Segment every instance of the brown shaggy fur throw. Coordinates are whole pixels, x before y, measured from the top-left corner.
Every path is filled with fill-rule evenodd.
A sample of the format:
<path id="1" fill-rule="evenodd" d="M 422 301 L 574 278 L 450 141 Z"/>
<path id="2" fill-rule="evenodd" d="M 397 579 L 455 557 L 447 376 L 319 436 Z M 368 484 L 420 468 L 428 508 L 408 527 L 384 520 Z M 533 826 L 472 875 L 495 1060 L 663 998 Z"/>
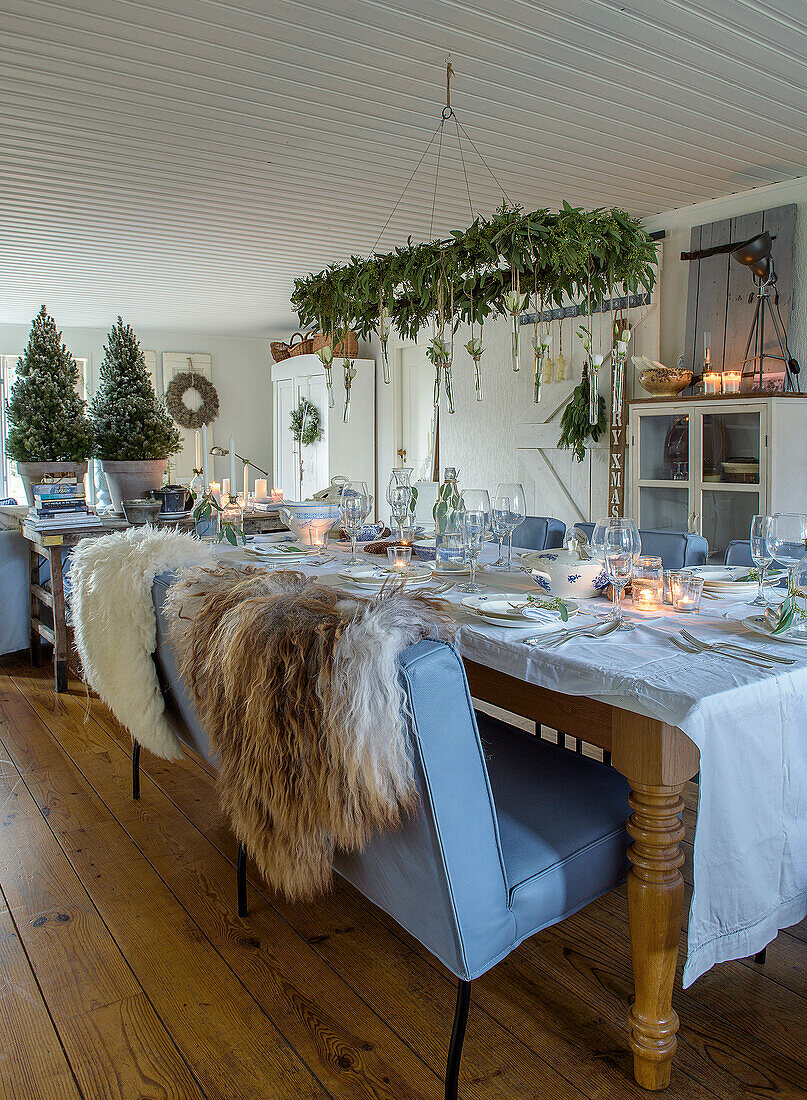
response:
<path id="1" fill-rule="evenodd" d="M 360 850 L 374 831 L 396 827 L 416 806 L 416 789 L 406 724 L 405 699 L 396 664 L 402 649 L 421 638 L 449 638 L 452 630 L 444 603 L 391 588 L 373 600 L 350 595 L 296 572 L 260 572 L 255 566 L 186 569 L 171 589 L 167 605 L 172 641 L 188 691 L 220 756 L 218 797 L 235 833 L 270 884 L 291 899 L 307 899 L 331 886 L 334 849 Z"/>

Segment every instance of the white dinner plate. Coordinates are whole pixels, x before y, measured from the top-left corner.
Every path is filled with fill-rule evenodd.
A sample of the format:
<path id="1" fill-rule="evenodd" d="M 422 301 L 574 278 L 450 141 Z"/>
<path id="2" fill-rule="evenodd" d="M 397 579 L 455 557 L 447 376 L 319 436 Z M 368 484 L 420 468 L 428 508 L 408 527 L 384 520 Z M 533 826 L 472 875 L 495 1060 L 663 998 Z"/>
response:
<path id="1" fill-rule="evenodd" d="M 382 566 L 374 567 L 370 565 L 362 565 L 347 567 L 338 573 L 339 579 L 362 587 L 373 588 L 379 588 L 389 581 L 401 581 L 407 586 L 419 584 L 430 581 L 433 576 L 432 571 L 425 565 L 419 563 L 413 566 L 405 573 L 392 570 Z"/>
<path id="2" fill-rule="evenodd" d="M 725 593 L 731 591 L 743 592 L 757 589 L 758 584 L 756 580 L 747 581 L 738 579 L 747 576 L 756 567 L 734 566 L 697 566 L 686 567 L 685 571 L 703 579 L 705 589 Z M 771 570 L 766 575 L 766 584 L 775 583 L 786 575 L 785 570 Z"/>
<path id="3" fill-rule="evenodd" d="M 774 635 L 771 628 L 766 622 L 763 615 L 753 615 L 742 619 L 743 624 L 750 630 L 769 639 L 787 644 L 802 645 L 807 645 L 807 638 L 798 638 L 786 632 L 779 635 Z"/>
<path id="4" fill-rule="evenodd" d="M 462 563 L 459 568 L 453 568 L 439 565 L 433 561 L 427 563 L 432 573 L 442 579 L 449 577 L 463 577 L 469 575 L 470 569 L 467 563 Z"/>
<path id="5" fill-rule="evenodd" d="M 528 627 L 539 630 L 545 626 L 555 626 L 562 621 L 559 612 L 551 609 L 539 608 L 535 610 L 542 612 L 542 618 L 522 614 L 521 609 L 527 602 L 516 593 L 471 594 L 463 598 L 461 602 L 464 608 L 491 625 L 515 628 Z M 570 618 L 579 612 L 579 605 L 574 600 L 564 600 Z"/>

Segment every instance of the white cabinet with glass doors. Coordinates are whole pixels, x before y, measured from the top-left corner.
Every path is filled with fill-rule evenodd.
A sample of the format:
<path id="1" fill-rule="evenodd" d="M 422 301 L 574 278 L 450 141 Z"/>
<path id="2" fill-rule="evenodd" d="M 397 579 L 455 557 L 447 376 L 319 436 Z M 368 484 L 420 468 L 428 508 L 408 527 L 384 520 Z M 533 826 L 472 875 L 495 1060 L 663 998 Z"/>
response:
<path id="1" fill-rule="evenodd" d="M 807 512 L 807 395 L 782 396 L 744 395 L 737 397 L 636 400 L 630 403 L 629 431 L 631 512 L 641 528 L 703 533 L 709 543 L 711 560 L 722 561 L 729 541 L 748 538 L 752 515 L 788 511 Z"/>

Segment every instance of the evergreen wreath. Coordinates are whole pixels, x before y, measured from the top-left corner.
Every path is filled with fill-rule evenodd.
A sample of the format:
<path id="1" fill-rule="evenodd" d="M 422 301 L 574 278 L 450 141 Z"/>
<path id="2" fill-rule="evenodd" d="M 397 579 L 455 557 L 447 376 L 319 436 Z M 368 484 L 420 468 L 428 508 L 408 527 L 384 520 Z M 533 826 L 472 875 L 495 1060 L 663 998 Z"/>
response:
<path id="1" fill-rule="evenodd" d="M 219 414 L 219 396 L 211 381 L 204 376 L 192 371 L 178 372 L 170 382 L 165 394 L 167 409 L 174 421 L 182 427 L 188 429 L 197 429 L 216 420 Z M 184 395 L 190 390 L 195 390 L 203 401 L 199 409 L 191 409 L 184 402 Z"/>
<path id="2" fill-rule="evenodd" d="M 300 443 L 304 446 L 308 446 L 321 439 L 323 435 L 323 430 L 319 411 L 315 405 L 305 398 L 301 398 L 298 406 L 292 411 L 290 419 L 290 427 L 294 441 Z M 305 429 L 303 432 L 303 420 L 305 416 Z"/>

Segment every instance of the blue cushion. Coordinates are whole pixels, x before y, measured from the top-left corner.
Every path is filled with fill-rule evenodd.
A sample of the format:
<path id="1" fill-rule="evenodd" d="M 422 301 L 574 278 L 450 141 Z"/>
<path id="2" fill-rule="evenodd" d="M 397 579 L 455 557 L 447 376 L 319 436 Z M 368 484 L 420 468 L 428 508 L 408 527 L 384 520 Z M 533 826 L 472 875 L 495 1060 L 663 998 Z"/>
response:
<path id="1" fill-rule="evenodd" d="M 663 569 L 679 569 L 684 567 L 707 564 L 708 542 L 703 536 L 686 532 L 663 531 L 650 529 L 640 529 L 643 555 L 661 557 Z M 588 522 L 580 522 L 574 526 L 584 532 L 588 540 L 591 540 L 595 524 Z"/>
<path id="2" fill-rule="evenodd" d="M 528 516 L 513 532 L 513 545 L 531 550 L 542 550 L 562 547 L 566 530 L 565 524 L 560 520 L 549 517 Z"/>
<path id="3" fill-rule="evenodd" d="M 495 805 L 511 908 L 515 917 L 517 941 L 557 922 L 624 880 L 628 869 L 626 820 L 628 813 L 628 784 L 624 777 L 607 766 L 487 716 L 478 714 L 479 730 L 484 748 Z"/>

